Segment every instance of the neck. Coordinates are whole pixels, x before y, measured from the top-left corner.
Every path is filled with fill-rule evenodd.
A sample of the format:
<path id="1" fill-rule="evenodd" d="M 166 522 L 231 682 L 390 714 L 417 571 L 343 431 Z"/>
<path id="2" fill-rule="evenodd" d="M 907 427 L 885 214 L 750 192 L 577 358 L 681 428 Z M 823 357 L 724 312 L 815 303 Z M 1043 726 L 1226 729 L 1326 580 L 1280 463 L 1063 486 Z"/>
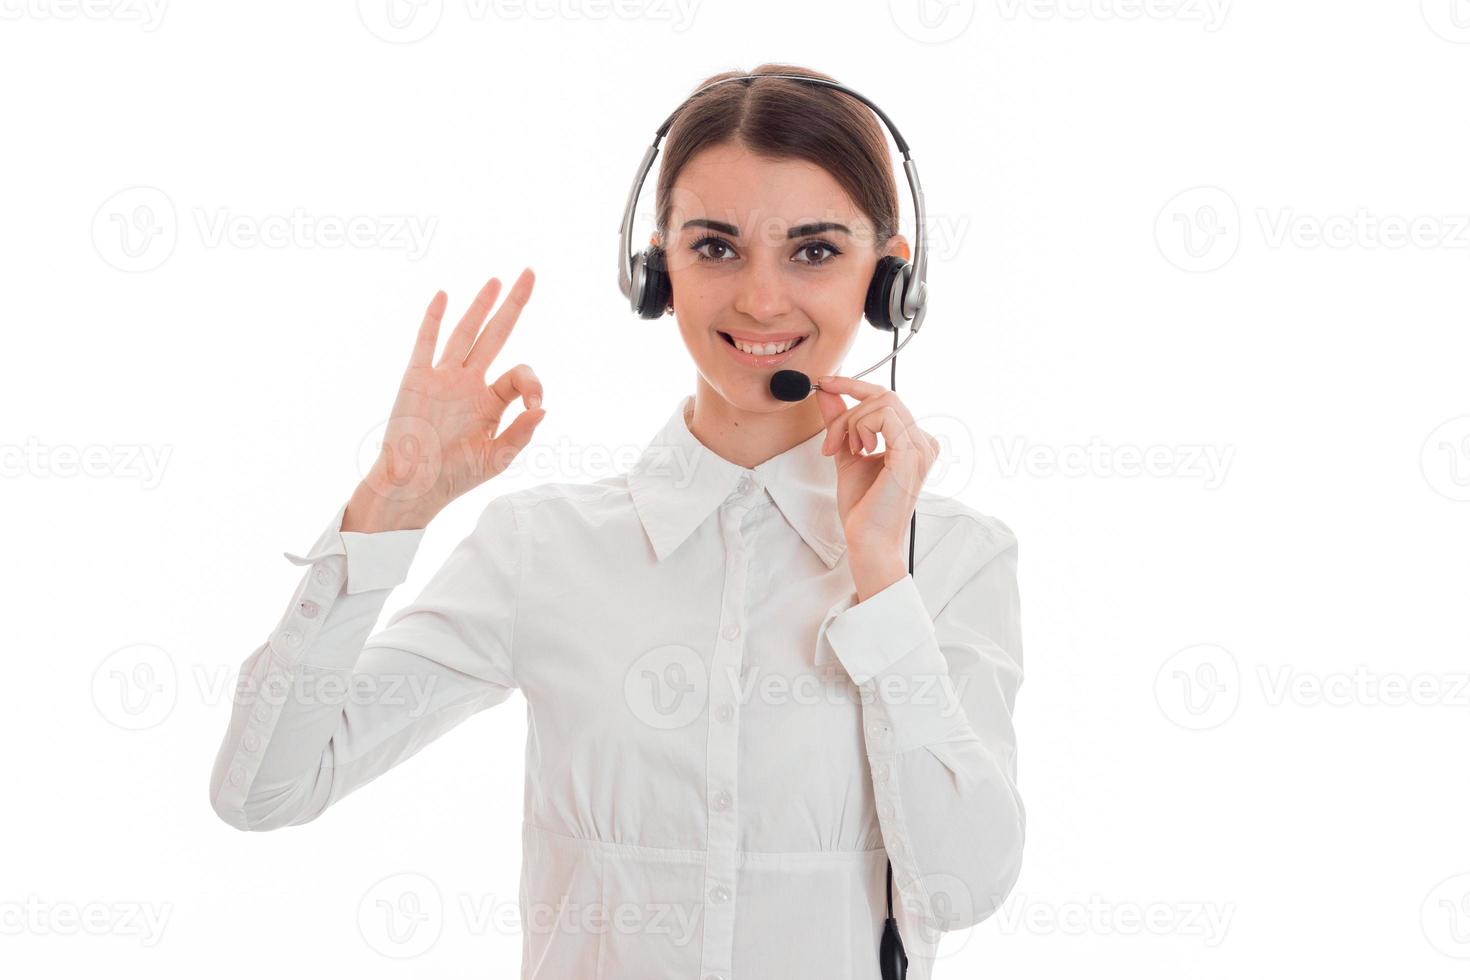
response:
<path id="1" fill-rule="evenodd" d="M 750 411 L 731 404 L 700 375 L 696 375 L 696 389 L 692 405 L 684 415 L 690 431 L 700 443 L 721 457 L 742 467 L 751 468 L 800 444 L 824 428 L 824 419 L 814 396 L 793 404 L 772 400 L 777 407 L 766 411 Z"/>

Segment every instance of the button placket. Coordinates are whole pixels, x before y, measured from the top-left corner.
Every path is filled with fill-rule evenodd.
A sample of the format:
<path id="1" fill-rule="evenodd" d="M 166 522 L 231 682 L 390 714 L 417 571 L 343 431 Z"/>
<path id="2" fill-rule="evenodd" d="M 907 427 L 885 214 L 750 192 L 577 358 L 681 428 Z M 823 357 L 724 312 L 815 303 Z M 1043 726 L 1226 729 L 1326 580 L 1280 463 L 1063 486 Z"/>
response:
<path id="1" fill-rule="evenodd" d="M 720 507 L 719 520 L 726 551 L 725 579 L 721 603 L 723 623 L 715 643 L 711 664 L 710 701 L 719 705 L 707 714 L 707 826 L 702 976 L 729 977 L 733 958 L 736 872 L 735 862 L 738 822 L 738 770 L 739 724 L 734 705 L 740 693 L 737 685 L 743 660 L 740 619 L 744 612 L 749 553 L 741 529 L 743 518 L 751 508 L 743 498 L 733 498 Z M 742 494 L 752 487 L 742 478 Z"/>

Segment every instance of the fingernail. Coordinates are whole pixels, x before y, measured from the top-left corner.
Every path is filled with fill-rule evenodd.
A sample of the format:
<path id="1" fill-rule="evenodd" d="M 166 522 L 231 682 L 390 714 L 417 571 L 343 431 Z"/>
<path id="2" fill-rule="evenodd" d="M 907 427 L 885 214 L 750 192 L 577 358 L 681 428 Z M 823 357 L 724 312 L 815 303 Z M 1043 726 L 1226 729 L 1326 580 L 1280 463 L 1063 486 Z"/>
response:
<path id="1" fill-rule="evenodd" d="M 528 397 L 528 407 L 532 409 L 540 407 L 541 401 L 540 396 L 533 395 Z"/>

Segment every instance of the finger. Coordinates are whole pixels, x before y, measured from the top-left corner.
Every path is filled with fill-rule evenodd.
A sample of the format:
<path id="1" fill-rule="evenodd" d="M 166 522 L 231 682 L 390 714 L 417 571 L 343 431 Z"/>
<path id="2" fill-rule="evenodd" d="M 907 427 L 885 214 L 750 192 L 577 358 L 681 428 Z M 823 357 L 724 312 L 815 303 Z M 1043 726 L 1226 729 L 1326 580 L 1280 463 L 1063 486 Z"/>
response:
<path id="1" fill-rule="evenodd" d="M 895 412 L 889 425 L 884 428 L 884 438 L 896 452 L 900 482 L 914 499 L 919 495 L 928 476 L 938 458 L 938 442 L 934 437 L 917 426 L 906 424 Z M 894 435 L 890 437 L 888 429 L 894 429 Z"/>
<path id="2" fill-rule="evenodd" d="M 446 343 L 438 367 L 459 366 L 463 363 L 466 352 L 493 305 L 501 289 L 501 284 L 499 278 L 491 278 L 482 287 L 457 325 Z"/>
<path id="3" fill-rule="evenodd" d="M 410 368 L 431 366 L 437 343 L 439 325 L 447 304 L 447 294 L 441 290 L 435 294 L 426 311 L 415 341 L 409 364 Z"/>
<path id="4" fill-rule="evenodd" d="M 891 406 L 882 411 L 865 417 L 856 426 L 866 434 L 871 433 L 875 447 L 877 433 L 881 432 L 885 445 L 883 455 L 885 468 L 893 473 L 909 493 L 917 493 L 937 457 L 930 449 L 931 436 L 914 426 L 907 426 Z"/>
<path id="5" fill-rule="evenodd" d="M 850 432 L 855 433 L 856 439 L 869 453 L 877 452 L 877 432 L 882 429 L 882 418 L 891 412 L 907 430 L 904 415 L 901 411 L 901 406 L 891 399 L 875 398 L 856 408 L 848 422 Z"/>
<path id="6" fill-rule="evenodd" d="M 815 380 L 820 390 L 849 395 L 856 398 L 865 398 L 877 394 L 891 392 L 887 387 L 842 376 L 823 376 Z"/>
<path id="7" fill-rule="evenodd" d="M 910 424 L 899 411 L 899 405 L 875 400 L 864 404 L 849 422 L 849 432 L 852 440 L 865 448 L 869 454 L 877 452 L 878 433 L 882 432 L 885 443 L 885 451 L 896 448 L 900 453 L 924 455 L 932 440 L 915 424 Z M 903 444 L 895 447 L 894 441 L 901 436 Z M 925 440 L 921 446 L 919 441 L 920 437 Z"/>
<path id="8" fill-rule="evenodd" d="M 508 294 L 465 358 L 464 363 L 467 368 L 484 372 L 499 352 L 531 295 L 535 279 L 533 271 L 527 266 L 512 286 Z"/>
<path id="9" fill-rule="evenodd" d="M 520 397 L 528 410 L 539 409 L 544 392 L 542 385 L 532 369 L 527 364 L 517 364 L 500 376 L 488 389 L 495 404 L 491 421 L 496 424 L 510 404 Z"/>
<path id="10" fill-rule="evenodd" d="M 823 444 L 826 449 L 840 444 L 844 436 L 848 436 L 848 443 L 850 451 L 856 452 L 856 443 L 851 437 L 853 424 L 856 419 L 872 411 L 876 410 L 889 401 L 885 396 L 893 393 L 887 389 L 881 389 L 880 393 L 845 410 L 840 416 L 828 422 L 829 433 Z"/>

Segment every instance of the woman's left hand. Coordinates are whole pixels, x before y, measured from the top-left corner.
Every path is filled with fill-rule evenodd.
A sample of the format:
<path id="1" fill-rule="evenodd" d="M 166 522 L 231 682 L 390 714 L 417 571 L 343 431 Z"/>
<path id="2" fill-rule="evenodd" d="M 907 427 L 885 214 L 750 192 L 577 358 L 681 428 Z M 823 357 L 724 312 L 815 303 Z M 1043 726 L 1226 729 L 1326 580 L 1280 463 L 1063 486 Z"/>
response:
<path id="1" fill-rule="evenodd" d="M 907 534 L 922 484 L 939 454 L 939 441 L 916 425 L 910 412 L 891 389 L 841 376 L 820 377 L 815 394 L 828 431 L 821 448 L 824 455 L 833 455 L 838 477 L 838 508 L 848 545 L 850 563 L 861 600 L 907 574 Z M 842 394 L 858 399 L 858 404 L 848 408 Z M 877 433 L 883 434 L 884 450 L 877 452 Z"/>

